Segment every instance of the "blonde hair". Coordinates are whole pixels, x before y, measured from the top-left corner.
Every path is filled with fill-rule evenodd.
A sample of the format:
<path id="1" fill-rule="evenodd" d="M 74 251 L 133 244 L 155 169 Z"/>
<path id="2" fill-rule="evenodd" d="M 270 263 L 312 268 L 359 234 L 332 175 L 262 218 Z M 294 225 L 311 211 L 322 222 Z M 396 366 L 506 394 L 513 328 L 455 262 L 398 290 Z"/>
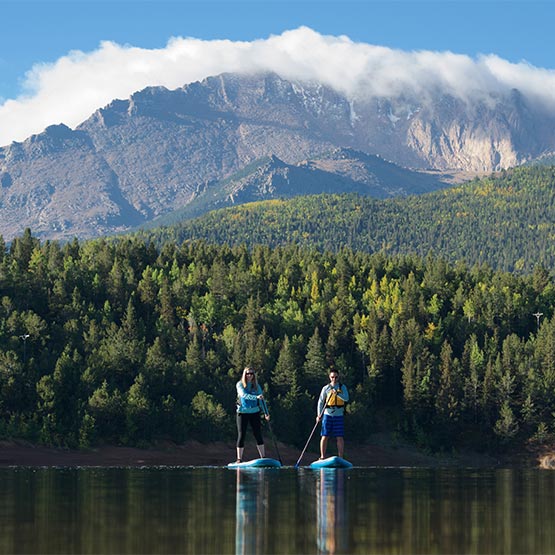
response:
<path id="1" fill-rule="evenodd" d="M 255 388 L 257 385 L 257 381 L 256 374 L 253 368 L 249 366 L 246 366 L 243 371 L 241 380 L 243 387 L 247 388 L 248 382 L 246 376 L 247 371 L 248 372 L 253 372 L 253 378 L 251 383 L 252 383 Z"/>

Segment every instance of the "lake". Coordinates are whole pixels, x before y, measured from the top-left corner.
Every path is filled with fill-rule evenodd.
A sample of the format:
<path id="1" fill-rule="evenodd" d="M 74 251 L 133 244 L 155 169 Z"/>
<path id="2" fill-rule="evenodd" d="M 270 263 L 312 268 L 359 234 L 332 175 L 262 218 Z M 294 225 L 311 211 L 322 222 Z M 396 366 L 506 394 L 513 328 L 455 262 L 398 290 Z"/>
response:
<path id="1" fill-rule="evenodd" d="M 0 468 L 0 553 L 170 553 L 215 554 L 284 553 L 477 554 L 542 554 L 555 553 L 555 472 L 532 469 L 455 469 L 369 468 L 312 471 L 306 468 L 231 470 L 224 468 L 156 468 Z"/>

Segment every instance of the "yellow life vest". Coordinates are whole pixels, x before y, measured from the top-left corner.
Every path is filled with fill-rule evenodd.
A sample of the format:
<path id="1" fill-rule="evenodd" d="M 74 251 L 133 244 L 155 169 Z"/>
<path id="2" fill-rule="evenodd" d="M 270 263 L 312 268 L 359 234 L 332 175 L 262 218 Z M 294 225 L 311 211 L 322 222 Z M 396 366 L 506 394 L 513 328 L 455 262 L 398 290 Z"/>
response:
<path id="1" fill-rule="evenodd" d="M 341 407 L 345 406 L 345 401 L 338 396 L 339 395 L 337 394 L 342 392 L 341 387 L 337 390 L 333 389 L 328 394 L 327 406 L 330 407 Z"/>

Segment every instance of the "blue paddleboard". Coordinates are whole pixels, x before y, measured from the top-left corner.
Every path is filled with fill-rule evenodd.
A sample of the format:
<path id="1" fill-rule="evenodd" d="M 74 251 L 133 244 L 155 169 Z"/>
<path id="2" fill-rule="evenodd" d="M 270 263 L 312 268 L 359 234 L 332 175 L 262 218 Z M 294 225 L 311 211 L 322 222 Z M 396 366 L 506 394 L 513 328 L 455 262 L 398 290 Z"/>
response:
<path id="1" fill-rule="evenodd" d="M 316 469 L 327 468 L 350 468 L 354 465 L 348 461 L 340 457 L 336 456 L 332 456 L 322 460 L 317 460 L 310 464 L 310 468 Z"/>
<path id="2" fill-rule="evenodd" d="M 262 468 L 281 467 L 282 465 L 278 460 L 270 458 L 260 458 L 252 460 L 242 462 L 240 463 L 229 463 L 227 468 Z"/>

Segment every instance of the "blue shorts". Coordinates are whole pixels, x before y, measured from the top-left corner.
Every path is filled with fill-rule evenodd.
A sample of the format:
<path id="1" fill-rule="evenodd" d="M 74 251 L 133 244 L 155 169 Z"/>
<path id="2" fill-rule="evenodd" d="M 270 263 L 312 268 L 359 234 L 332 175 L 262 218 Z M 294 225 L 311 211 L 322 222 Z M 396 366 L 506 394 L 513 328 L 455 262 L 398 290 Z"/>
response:
<path id="1" fill-rule="evenodd" d="M 344 437 L 344 419 L 343 415 L 337 416 L 331 416 L 325 413 L 322 420 L 321 436 L 334 437 Z"/>

